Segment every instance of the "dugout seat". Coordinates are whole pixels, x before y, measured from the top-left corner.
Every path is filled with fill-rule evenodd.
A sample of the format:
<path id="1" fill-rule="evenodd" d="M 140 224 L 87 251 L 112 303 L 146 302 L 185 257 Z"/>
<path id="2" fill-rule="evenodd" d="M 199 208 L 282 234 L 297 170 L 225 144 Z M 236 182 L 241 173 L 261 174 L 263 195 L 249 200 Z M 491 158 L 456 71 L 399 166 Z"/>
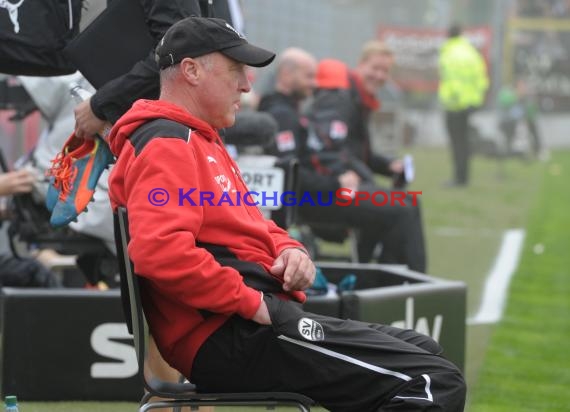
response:
<path id="1" fill-rule="evenodd" d="M 217 406 L 265 406 L 269 409 L 281 405 L 292 406 L 303 412 L 309 412 L 311 407 L 315 402 L 302 394 L 283 392 L 216 393 L 200 393 L 195 385 L 191 383 L 178 383 L 166 382 L 153 376 L 145 375 L 144 368 L 148 345 L 148 327 L 143 311 L 139 289 L 139 283 L 132 264 L 127 253 L 127 247 L 129 240 L 128 221 L 127 210 L 120 206 L 114 216 L 115 230 L 115 237 L 121 277 L 121 293 L 127 325 L 134 338 L 134 343 L 139 370 L 139 375 L 147 392 L 141 398 L 139 411 L 143 412 L 157 408 L 179 408 L 185 406 L 195 407 L 212 405 Z M 152 401 L 152 397 L 160 397 L 164 400 Z"/>

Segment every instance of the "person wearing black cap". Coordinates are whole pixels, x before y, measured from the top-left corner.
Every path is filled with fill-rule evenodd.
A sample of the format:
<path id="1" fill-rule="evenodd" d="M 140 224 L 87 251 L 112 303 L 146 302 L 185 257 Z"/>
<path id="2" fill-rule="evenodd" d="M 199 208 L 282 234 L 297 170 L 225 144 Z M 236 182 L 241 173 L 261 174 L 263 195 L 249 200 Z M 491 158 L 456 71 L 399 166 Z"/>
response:
<path id="1" fill-rule="evenodd" d="M 441 347 L 427 336 L 391 327 L 337 319 L 304 312 L 300 304 L 307 299 L 303 291 L 314 281 L 315 268 L 303 246 L 263 216 L 250 197 L 236 165 L 226 151 L 217 130 L 233 124 L 241 95 L 250 89 L 245 65 L 266 66 L 275 58 L 273 53 L 251 44 L 223 20 L 192 17 L 175 24 L 158 44 L 156 55 L 161 71 L 161 93 L 158 101 L 138 100 L 111 130 L 111 149 L 118 158 L 110 177 L 110 196 L 113 208 L 125 206 L 129 214 L 129 254 L 141 283 L 142 299 L 151 334 L 166 361 L 190 379 L 203 392 L 291 391 L 306 394 L 331 411 L 425 410 L 461 411 L 464 403 L 465 387 L 461 374 L 453 364 L 439 356 Z"/>

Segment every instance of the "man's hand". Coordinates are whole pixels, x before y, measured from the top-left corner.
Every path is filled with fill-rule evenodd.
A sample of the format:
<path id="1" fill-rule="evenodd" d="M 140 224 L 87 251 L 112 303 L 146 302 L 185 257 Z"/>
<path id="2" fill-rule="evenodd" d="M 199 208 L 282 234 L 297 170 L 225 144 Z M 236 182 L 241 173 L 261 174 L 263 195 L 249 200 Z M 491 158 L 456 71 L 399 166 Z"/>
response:
<path id="1" fill-rule="evenodd" d="M 338 180 L 341 188 L 345 188 L 349 189 L 353 191 L 357 191 L 360 184 L 361 180 L 360 176 L 355 172 L 350 170 L 338 176 Z"/>
<path id="2" fill-rule="evenodd" d="M 270 316 L 268 310 L 267 306 L 264 300 L 262 298 L 261 304 L 252 319 L 255 322 L 262 325 L 270 325 L 272 324 Z"/>
<path id="3" fill-rule="evenodd" d="M 93 138 L 97 133 L 101 134 L 107 128 L 111 126 L 110 123 L 97 117 L 93 112 L 90 105 L 90 100 L 85 100 L 76 106 L 74 110 L 76 123 L 75 128 L 75 133 L 78 138 Z"/>
<path id="4" fill-rule="evenodd" d="M 269 272 L 276 276 L 282 276 L 284 280 L 283 289 L 286 291 L 301 291 L 311 286 L 315 278 L 316 270 L 314 264 L 306 253 L 301 250 L 294 248 L 288 248 L 283 251 L 275 261 Z"/>
<path id="5" fill-rule="evenodd" d="M 402 160 L 401 159 L 397 159 L 390 162 L 389 167 L 390 171 L 394 174 L 399 174 L 403 173 L 404 169 L 404 164 Z"/>
<path id="6" fill-rule="evenodd" d="M 32 190 L 35 179 L 34 175 L 30 171 L 25 169 L 20 170 L 11 172 L 4 173 L 0 173 L 0 195 L 7 195 L 19 193 L 24 193 L 29 192 Z"/>

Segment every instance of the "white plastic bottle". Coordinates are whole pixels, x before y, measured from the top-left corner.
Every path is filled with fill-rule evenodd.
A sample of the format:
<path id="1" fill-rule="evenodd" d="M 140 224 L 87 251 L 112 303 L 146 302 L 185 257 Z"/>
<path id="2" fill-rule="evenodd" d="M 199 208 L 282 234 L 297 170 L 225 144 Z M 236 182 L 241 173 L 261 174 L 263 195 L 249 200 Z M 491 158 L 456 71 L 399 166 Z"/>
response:
<path id="1" fill-rule="evenodd" d="M 77 104 L 89 99 L 94 94 L 87 90 L 77 83 L 73 83 L 69 85 L 70 93 Z M 103 141 L 109 133 L 111 128 L 109 124 L 106 126 L 95 135 Z"/>
<path id="2" fill-rule="evenodd" d="M 78 84 L 73 82 L 70 86 L 70 92 L 76 102 L 76 103 L 80 103 L 84 101 L 89 99 L 92 95 L 93 94 Z"/>
<path id="3" fill-rule="evenodd" d="M 16 396 L 6 396 L 5 399 L 5 412 L 19 412 L 18 404 Z"/>

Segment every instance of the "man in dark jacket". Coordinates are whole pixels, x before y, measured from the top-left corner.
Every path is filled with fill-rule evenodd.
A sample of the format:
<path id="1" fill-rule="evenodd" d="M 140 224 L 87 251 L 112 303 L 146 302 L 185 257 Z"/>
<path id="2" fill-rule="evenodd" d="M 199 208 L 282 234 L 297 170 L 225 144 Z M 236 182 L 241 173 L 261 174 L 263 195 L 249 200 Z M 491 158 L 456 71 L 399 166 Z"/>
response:
<path id="1" fill-rule="evenodd" d="M 312 192 L 315 198 L 321 193 L 334 192 L 341 188 L 374 192 L 381 190 L 375 184 L 373 171 L 356 152 L 363 152 L 367 136 L 360 136 L 357 131 L 366 130 L 367 124 L 363 125 L 359 106 L 353 109 L 351 90 L 340 88 L 350 86 L 347 69 L 339 75 L 333 66 L 335 79 L 328 79 L 330 86 L 335 82 L 330 94 L 321 93 L 317 95 L 308 119 L 300 114 L 300 103 L 311 94 L 314 86 L 317 66 L 315 59 L 306 52 L 298 49 L 286 49 L 280 57 L 277 70 L 275 92 L 262 98 L 258 109 L 273 114 L 279 125 L 279 132 L 276 138 L 275 153 L 281 156 L 298 156 L 301 164 L 299 175 L 301 192 Z M 422 228 L 418 208 L 410 197 L 405 205 L 390 205 L 378 206 L 369 200 L 346 206 L 333 203 L 325 207 L 301 206 L 299 212 L 303 219 L 313 225 L 336 223 L 359 229 L 359 261 L 369 262 L 377 244 L 382 243 L 380 262 L 406 264 L 413 270 L 425 272 L 426 262 Z M 377 171 L 392 169 L 397 170 L 399 162 L 374 156 L 374 164 L 378 164 Z M 352 119 L 350 131 L 354 134 L 353 140 L 349 139 L 346 119 Z M 326 105 L 322 104 L 322 97 L 326 98 Z M 389 196 L 389 189 L 381 189 Z M 345 67 L 341 62 L 333 63 Z M 322 70 L 323 62 L 318 67 Z M 323 228 L 315 228 L 317 232 Z"/>
<path id="2" fill-rule="evenodd" d="M 159 86 L 158 68 L 154 59 L 153 51 L 149 49 L 149 53 L 145 59 L 136 63 L 130 71 L 119 77 L 108 82 L 95 93 L 90 99 L 83 102 L 75 108 L 76 124 L 76 137 L 90 137 L 102 131 L 109 123 L 113 123 L 124 113 L 128 110 L 134 101 L 140 98 L 158 98 Z M 141 0 L 150 33 L 157 43 L 172 24 L 179 20 L 192 15 L 201 15 L 198 0 Z"/>
<path id="3" fill-rule="evenodd" d="M 154 50 L 149 50 L 147 57 L 135 64 L 129 72 L 108 82 L 93 95 L 90 100 L 84 101 L 75 108 L 76 124 L 76 137 L 88 137 L 102 131 L 110 124 L 114 124 L 118 118 L 128 110 L 134 101 L 141 98 L 156 99 L 159 94 L 159 70 L 154 58 Z M 206 15 L 210 12 L 217 16 L 230 22 L 236 17 L 231 14 L 227 0 L 216 0 L 213 4 L 213 9 L 208 11 L 207 0 L 140 0 L 143 7 L 150 33 L 157 43 L 172 24 L 188 16 L 195 16 Z"/>

